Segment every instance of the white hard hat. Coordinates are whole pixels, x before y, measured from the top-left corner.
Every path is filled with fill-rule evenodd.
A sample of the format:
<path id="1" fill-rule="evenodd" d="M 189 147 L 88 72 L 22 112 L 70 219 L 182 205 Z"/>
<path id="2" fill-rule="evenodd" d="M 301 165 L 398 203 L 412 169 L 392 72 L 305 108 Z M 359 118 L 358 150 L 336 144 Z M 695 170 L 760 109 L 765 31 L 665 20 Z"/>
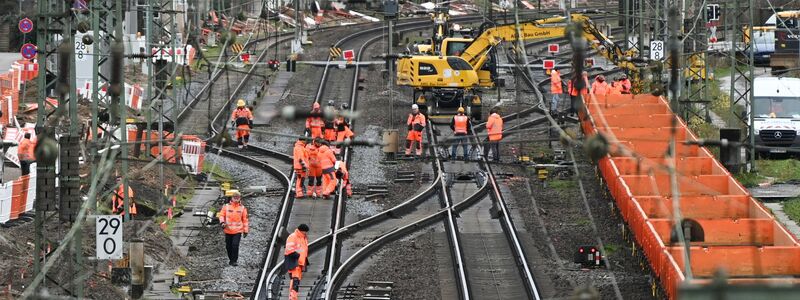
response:
<path id="1" fill-rule="evenodd" d="M 412 107 L 410 108 L 415 109 L 419 109 L 419 106 L 416 104 L 412 104 Z"/>

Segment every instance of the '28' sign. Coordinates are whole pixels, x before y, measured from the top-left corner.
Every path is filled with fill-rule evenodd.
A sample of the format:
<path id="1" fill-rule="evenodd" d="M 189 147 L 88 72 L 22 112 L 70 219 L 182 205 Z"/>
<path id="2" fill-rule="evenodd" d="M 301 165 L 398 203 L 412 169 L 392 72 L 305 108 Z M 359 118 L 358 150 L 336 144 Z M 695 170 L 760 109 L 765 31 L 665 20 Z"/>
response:
<path id="1" fill-rule="evenodd" d="M 82 41 L 78 40 L 79 41 L 75 41 L 75 47 L 76 59 L 80 61 L 85 61 L 87 57 L 88 52 L 87 47 Z"/>
<path id="2" fill-rule="evenodd" d="M 123 241 L 122 218 L 118 215 L 103 215 L 96 218 L 96 252 L 98 260 L 111 259 L 122 259 L 122 246 Z"/>

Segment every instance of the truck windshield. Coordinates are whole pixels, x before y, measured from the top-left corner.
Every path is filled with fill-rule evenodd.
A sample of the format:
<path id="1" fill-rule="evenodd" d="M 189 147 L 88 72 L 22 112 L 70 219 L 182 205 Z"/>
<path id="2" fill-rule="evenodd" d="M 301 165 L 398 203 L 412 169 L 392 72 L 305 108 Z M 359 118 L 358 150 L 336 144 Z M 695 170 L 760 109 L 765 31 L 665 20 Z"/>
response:
<path id="1" fill-rule="evenodd" d="M 756 113 L 755 116 L 762 118 L 785 118 L 800 119 L 800 97 L 754 97 L 755 100 L 753 104 Z"/>

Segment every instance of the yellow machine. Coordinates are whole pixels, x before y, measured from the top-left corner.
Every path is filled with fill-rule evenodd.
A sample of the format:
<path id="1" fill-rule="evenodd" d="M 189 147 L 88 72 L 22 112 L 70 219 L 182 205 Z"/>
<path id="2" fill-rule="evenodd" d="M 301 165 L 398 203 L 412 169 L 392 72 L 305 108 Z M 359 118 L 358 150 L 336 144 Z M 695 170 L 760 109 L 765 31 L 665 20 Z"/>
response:
<path id="1" fill-rule="evenodd" d="M 486 63 L 491 60 L 493 49 L 502 42 L 517 41 L 517 30 L 514 24 L 491 27 L 482 26 L 480 35 L 473 40 L 443 40 L 443 46 L 447 55 L 435 56 L 420 55 L 400 58 L 397 62 L 397 85 L 402 86 L 410 86 L 414 88 L 414 97 L 421 110 L 430 115 L 452 114 L 458 107 L 466 107 L 470 116 L 475 119 L 481 119 L 481 103 L 478 88 L 494 88 L 494 68 L 485 68 Z M 624 51 L 599 31 L 589 18 L 580 14 L 571 14 L 572 21 L 581 24 L 582 34 L 598 52 L 621 68 L 633 72 L 638 68 L 631 59 L 636 53 L 632 51 Z M 565 17 L 554 17 L 520 24 L 520 39 L 527 40 L 562 37 L 566 34 L 568 24 Z"/>

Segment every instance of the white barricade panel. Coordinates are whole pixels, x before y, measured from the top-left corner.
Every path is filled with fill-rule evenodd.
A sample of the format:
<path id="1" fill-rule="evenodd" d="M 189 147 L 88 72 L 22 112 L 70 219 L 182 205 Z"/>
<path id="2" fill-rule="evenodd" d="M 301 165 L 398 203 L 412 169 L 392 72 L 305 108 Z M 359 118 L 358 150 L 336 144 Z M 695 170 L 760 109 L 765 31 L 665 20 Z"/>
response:
<path id="1" fill-rule="evenodd" d="M 12 200 L 12 190 L 13 182 L 6 183 L 0 184 L 0 223 L 4 223 L 9 221 L 11 212 Z"/>
<path id="2" fill-rule="evenodd" d="M 30 167 L 30 174 L 29 172 L 30 177 L 29 181 L 28 186 L 25 211 L 26 212 L 32 211 L 34 207 L 34 203 L 36 196 L 36 163 L 32 163 Z"/>

